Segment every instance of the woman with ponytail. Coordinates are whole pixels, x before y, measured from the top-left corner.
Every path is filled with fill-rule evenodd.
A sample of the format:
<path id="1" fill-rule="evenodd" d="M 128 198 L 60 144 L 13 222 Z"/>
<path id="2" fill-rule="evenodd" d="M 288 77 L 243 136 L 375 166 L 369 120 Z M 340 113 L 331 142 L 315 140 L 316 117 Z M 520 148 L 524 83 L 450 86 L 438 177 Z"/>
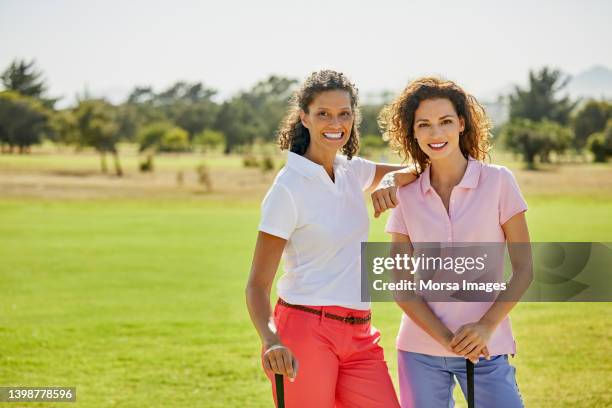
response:
<path id="1" fill-rule="evenodd" d="M 246 291 L 247 305 L 254 325 L 262 341 L 262 363 L 268 377 L 273 380 L 275 373 L 284 375 L 284 396 L 287 406 L 292 408 L 307 407 L 327 408 L 340 407 L 390 408 L 399 406 L 379 342 L 380 334 L 371 324 L 370 304 L 361 300 L 360 244 L 368 238 L 369 221 L 362 192 L 378 185 L 386 174 L 385 181 L 373 196 L 374 207 L 377 214 L 396 205 L 395 186 L 411 183 L 416 177 L 402 167 L 374 163 L 356 156 L 359 148 L 359 114 L 357 88 L 341 73 L 324 69 L 310 75 L 295 95 L 279 131 L 279 148 L 289 151 L 286 166 L 280 171 L 262 203 L 259 230 L 251 271 Z M 273 312 L 270 303 L 271 287 L 282 255 L 284 259 L 284 273 L 277 282 L 278 300 Z"/>

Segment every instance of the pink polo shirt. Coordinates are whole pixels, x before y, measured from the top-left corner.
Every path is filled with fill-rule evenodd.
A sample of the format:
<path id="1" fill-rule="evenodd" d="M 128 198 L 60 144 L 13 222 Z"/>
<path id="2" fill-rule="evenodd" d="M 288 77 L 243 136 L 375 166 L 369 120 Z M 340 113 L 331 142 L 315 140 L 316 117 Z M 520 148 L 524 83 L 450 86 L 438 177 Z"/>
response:
<path id="1" fill-rule="evenodd" d="M 505 236 L 501 226 L 513 216 L 527 210 L 527 205 L 512 174 L 506 167 L 487 164 L 470 158 L 464 175 L 460 183 L 452 189 L 448 214 L 440 197 L 431 185 L 429 167 L 425 170 L 418 180 L 398 190 L 399 206 L 393 209 L 387 223 L 386 232 L 408 235 L 412 242 L 469 243 L 482 242 L 505 242 Z M 453 333 L 462 325 L 478 321 L 491 306 L 492 302 L 432 302 L 428 304 L 432 310 Z M 457 356 L 447 350 L 404 314 L 397 339 L 397 346 L 400 350 L 438 356 Z M 516 347 L 511 328 L 510 320 L 507 316 L 495 330 L 487 346 L 491 355 L 516 354 Z"/>

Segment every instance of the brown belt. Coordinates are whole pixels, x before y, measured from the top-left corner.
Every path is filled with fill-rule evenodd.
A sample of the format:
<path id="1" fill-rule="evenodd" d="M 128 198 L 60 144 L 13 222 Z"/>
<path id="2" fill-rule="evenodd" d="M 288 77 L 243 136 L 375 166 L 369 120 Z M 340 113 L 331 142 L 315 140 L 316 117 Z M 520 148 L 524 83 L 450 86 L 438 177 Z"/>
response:
<path id="1" fill-rule="evenodd" d="M 369 314 L 365 317 L 343 316 L 325 312 L 323 312 L 320 310 L 300 305 L 296 305 L 290 304 L 283 300 L 284 299 L 279 298 L 278 303 L 283 306 L 299 310 L 321 316 L 353 325 L 365 324 L 371 321 L 371 314 Z"/>

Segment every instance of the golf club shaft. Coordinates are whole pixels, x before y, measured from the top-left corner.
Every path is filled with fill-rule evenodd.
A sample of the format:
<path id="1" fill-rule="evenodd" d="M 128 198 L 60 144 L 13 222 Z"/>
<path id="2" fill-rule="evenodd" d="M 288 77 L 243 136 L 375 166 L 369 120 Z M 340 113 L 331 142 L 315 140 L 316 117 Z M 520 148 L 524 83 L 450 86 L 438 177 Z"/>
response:
<path id="1" fill-rule="evenodd" d="M 467 398 L 468 408 L 475 408 L 474 395 L 474 364 L 468 359 L 466 359 L 467 381 Z"/>
<path id="2" fill-rule="evenodd" d="M 285 408 L 284 393 L 284 385 L 283 376 L 280 374 L 275 374 L 276 394 L 277 404 L 277 408 Z"/>

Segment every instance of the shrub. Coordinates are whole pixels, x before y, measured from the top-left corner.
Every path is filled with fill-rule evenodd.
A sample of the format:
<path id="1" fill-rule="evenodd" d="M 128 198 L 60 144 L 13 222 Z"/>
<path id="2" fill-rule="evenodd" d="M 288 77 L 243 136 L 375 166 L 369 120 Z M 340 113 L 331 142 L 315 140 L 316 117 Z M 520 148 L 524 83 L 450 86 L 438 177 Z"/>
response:
<path id="1" fill-rule="evenodd" d="M 243 166 L 248 168 L 253 167 L 259 167 L 259 162 L 256 157 L 253 154 L 249 153 L 244 156 L 243 157 Z"/>
<path id="2" fill-rule="evenodd" d="M 274 163 L 273 159 L 269 156 L 265 155 L 261 162 L 261 166 L 262 172 L 266 173 L 271 171 L 274 170 Z"/>

